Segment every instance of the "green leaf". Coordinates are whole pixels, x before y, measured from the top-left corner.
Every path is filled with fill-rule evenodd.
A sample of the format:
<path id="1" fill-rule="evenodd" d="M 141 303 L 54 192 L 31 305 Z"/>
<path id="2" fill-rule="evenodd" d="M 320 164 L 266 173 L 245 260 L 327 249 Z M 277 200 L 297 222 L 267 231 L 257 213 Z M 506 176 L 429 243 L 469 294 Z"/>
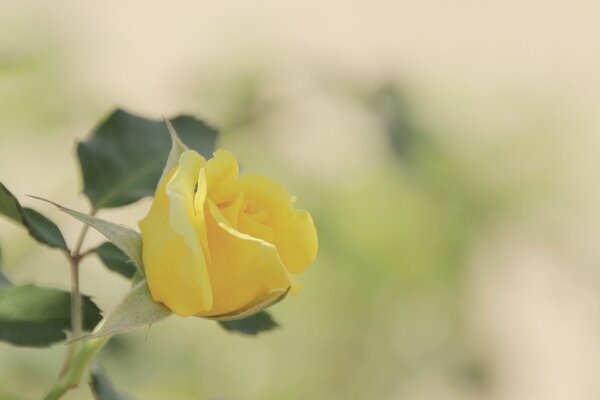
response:
<path id="1" fill-rule="evenodd" d="M 144 197 L 153 195 L 167 159 L 171 145 L 168 130 L 164 122 L 143 118 L 118 109 L 94 129 L 90 137 L 77 145 L 77 152 L 82 170 L 85 193 L 96 209 L 103 208 L 117 207 L 133 203 Z M 217 135 L 217 131 L 205 123 L 190 116 L 179 116 L 171 121 L 182 140 L 189 148 L 197 151 L 208 158 L 214 152 Z"/>
<path id="2" fill-rule="evenodd" d="M 3 265 L 2 251 L 0 247 L 0 288 L 12 286 L 12 284 L 8 278 L 4 275 L 2 271 Z"/>
<path id="3" fill-rule="evenodd" d="M 44 216 L 31 208 L 23 208 L 13 194 L 0 182 L 0 213 L 27 229 L 30 235 L 36 240 L 51 247 L 66 250 L 68 251 L 68 247 L 60 230 L 54 223 Z"/>
<path id="4" fill-rule="evenodd" d="M 66 338 L 65 330 L 69 330 L 71 325 L 70 304 L 70 293 L 57 289 L 39 287 L 30 284 L 22 286 L 0 287 L 0 340 L 19 346 L 43 347 L 62 340 Z M 83 310 L 83 325 L 85 330 L 91 330 L 102 318 L 100 310 L 89 297 L 83 296 L 82 306 Z"/>
<path id="5" fill-rule="evenodd" d="M 143 274 L 143 266 L 141 254 L 142 242 L 140 234 L 128 227 L 120 225 L 95 217 L 72 210 L 62 206 L 49 200 L 33 196 L 32 197 L 52 204 L 73 217 L 97 230 L 107 238 L 128 257 L 132 260 L 134 266 Z"/>
<path id="6" fill-rule="evenodd" d="M 13 286 L 12 285 L 12 283 L 10 281 L 2 271 L 0 271 L 0 288 Z"/>
<path id="7" fill-rule="evenodd" d="M 254 335 L 277 328 L 278 324 L 273 319 L 269 313 L 265 311 L 261 311 L 243 319 L 241 319 L 230 321 L 219 321 L 219 323 L 225 330 L 247 335 Z"/>
<path id="8" fill-rule="evenodd" d="M 115 272 L 129 279 L 131 279 L 136 272 L 136 268 L 130 258 L 117 247 L 113 244 L 107 241 L 92 251 L 97 254 L 106 267 Z"/>
<path id="9" fill-rule="evenodd" d="M 99 363 L 94 363 L 90 368 L 90 380 L 89 384 L 95 399 L 98 400 L 133 400 L 133 398 L 125 395 L 117 391 L 112 384 L 105 373 L 104 370 Z"/>
<path id="10" fill-rule="evenodd" d="M 100 337 L 134 329 L 152 324 L 162 320 L 171 315 L 171 311 L 166 307 L 160 303 L 155 302 L 152 298 L 146 281 L 144 280 L 131 289 L 120 303 L 109 313 L 100 329 L 91 335 L 84 337 L 84 339 L 88 339 Z"/>

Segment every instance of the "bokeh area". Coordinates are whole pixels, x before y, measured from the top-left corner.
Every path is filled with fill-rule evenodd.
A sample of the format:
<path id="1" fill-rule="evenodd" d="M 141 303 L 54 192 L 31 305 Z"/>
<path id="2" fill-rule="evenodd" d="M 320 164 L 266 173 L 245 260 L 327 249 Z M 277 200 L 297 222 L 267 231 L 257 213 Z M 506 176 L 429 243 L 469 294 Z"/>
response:
<path id="1" fill-rule="evenodd" d="M 153 119 L 185 112 L 206 119 L 223 131 L 219 145 L 237 155 L 245 172 L 262 173 L 282 182 L 314 216 L 321 244 L 318 260 L 300 278 L 304 291 L 271 309 L 281 328 L 252 339 L 225 332 L 209 320 L 173 318 L 152 328 L 118 336 L 100 356 L 108 375 L 119 389 L 140 400 L 363 400 L 585 400 L 600 399 L 600 45 L 599 4 L 593 1 L 506 0 L 502 1 L 273 1 L 219 2 L 197 1 L 0 1 L 0 180 L 27 205 L 34 206 L 58 222 L 71 244 L 81 227 L 67 216 L 24 195 L 40 195 L 79 210 L 86 210 L 73 145 L 116 106 Z M 0 343 L 0 400 L 38 400 L 56 378 L 65 348 L 60 344 L 44 350 L 16 348 Z M 60 254 L 38 246 L 20 228 L 0 220 L 0 240 L 6 273 L 12 280 L 68 289 L 68 267 Z M 106 310 L 116 304 L 129 285 L 90 257 L 82 266 L 82 288 Z M 101 212 L 101 217 L 135 226 L 150 205 L 150 200 L 118 210 Z M 85 385 L 64 397 L 69 400 L 93 399 Z M 91 234 L 86 242 L 89 247 L 101 239 Z"/>

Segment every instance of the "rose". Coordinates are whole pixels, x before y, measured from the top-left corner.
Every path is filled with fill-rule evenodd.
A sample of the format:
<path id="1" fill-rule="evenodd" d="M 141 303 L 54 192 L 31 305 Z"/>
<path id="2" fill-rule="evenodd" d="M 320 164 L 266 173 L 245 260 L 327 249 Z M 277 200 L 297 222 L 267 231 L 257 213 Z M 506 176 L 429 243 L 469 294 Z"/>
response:
<path id="1" fill-rule="evenodd" d="M 219 149 L 208 162 L 195 151 L 189 150 L 182 153 L 176 166 L 166 173 L 159 186 L 149 213 L 139 224 L 142 236 L 142 257 L 147 280 L 153 300 L 164 304 L 175 313 L 182 316 L 194 315 L 219 318 L 239 318 L 261 309 L 283 298 L 289 290 L 296 293 L 298 286 L 290 275 L 300 273 L 315 259 L 317 251 L 317 235 L 311 216 L 307 211 L 293 208 L 294 199 L 282 186 L 263 176 L 238 176 L 238 163 L 232 154 Z"/>

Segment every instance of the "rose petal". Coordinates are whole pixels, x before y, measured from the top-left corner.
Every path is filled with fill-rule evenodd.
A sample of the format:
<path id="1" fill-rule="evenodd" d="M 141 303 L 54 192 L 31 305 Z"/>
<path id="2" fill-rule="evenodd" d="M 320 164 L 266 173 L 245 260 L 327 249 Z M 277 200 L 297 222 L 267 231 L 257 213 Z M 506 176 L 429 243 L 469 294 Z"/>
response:
<path id="1" fill-rule="evenodd" d="M 301 273 L 315 260 L 318 250 L 318 244 L 317 233 L 311 216 L 306 210 L 301 210 L 293 209 L 283 223 L 279 223 L 275 232 L 273 242 L 279 251 L 281 257 L 289 271 L 293 273 Z"/>
<path id="2" fill-rule="evenodd" d="M 292 203 L 293 198 L 283 186 L 269 178 L 261 175 L 246 175 L 239 178 L 238 182 L 240 189 L 246 193 L 248 197 L 252 199 L 258 204 L 269 204 L 275 202 L 283 205 L 290 206 Z"/>
<path id="3" fill-rule="evenodd" d="M 317 255 L 318 245 L 317 233 L 311 215 L 306 211 L 293 208 L 294 197 L 289 194 L 282 186 L 268 178 L 263 176 L 250 175 L 239 178 L 238 184 L 248 200 L 255 202 L 260 209 L 266 211 L 269 216 L 268 220 L 265 224 L 273 228 L 274 232 L 271 242 L 276 246 L 284 263 L 291 273 L 300 273 L 313 262 Z"/>
<path id="4" fill-rule="evenodd" d="M 238 164 L 236 158 L 230 153 L 224 150 L 219 149 L 214 153 L 214 157 L 208 161 L 204 170 L 207 188 L 207 196 L 218 204 L 224 201 L 233 201 L 237 195 L 237 191 L 227 190 L 232 188 L 228 188 L 228 184 L 237 178 L 239 170 Z"/>
<path id="5" fill-rule="evenodd" d="M 193 206 L 194 186 L 198 173 L 204 161 L 197 153 L 189 151 L 182 154 L 177 168 L 170 172 L 157 191 L 150 212 L 139 224 L 142 234 L 143 245 L 142 254 L 147 279 L 153 299 L 163 303 L 178 315 L 187 316 L 208 310 L 212 307 L 213 297 L 204 254 L 194 222 L 194 210 Z"/>
<path id="6" fill-rule="evenodd" d="M 201 313 L 199 315 L 219 315 L 231 313 L 245 308 L 272 292 L 278 290 L 287 290 L 290 286 L 290 280 L 287 271 L 280 258 L 276 248 L 267 242 L 239 232 L 232 227 L 213 201 L 208 200 L 207 222 L 209 243 L 211 249 L 213 265 L 210 276 L 214 298 L 214 304 L 209 314 Z"/>
<path id="7" fill-rule="evenodd" d="M 248 234 L 253 237 L 261 239 L 272 244 L 273 244 L 274 230 L 267 225 L 261 223 L 252 218 L 246 213 L 242 213 L 238 215 L 239 227 L 239 231 Z"/>
<path id="8" fill-rule="evenodd" d="M 226 314 L 213 315 L 209 316 L 205 316 L 205 318 L 222 321 L 231 321 L 245 318 L 277 303 L 285 298 L 289 290 L 277 289 L 269 292 L 254 301 L 243 308 Z"/>
<path id="9" fill-rule="evenodd" d="M 242 192 L 240 192 L 234 201 L 228 204 L 223 205 L 219 208 L 222 214 L 227 220 L 233 228 L 239 231 L 238 224 L 239 217 L 243 206 L 244 196 Z"/>

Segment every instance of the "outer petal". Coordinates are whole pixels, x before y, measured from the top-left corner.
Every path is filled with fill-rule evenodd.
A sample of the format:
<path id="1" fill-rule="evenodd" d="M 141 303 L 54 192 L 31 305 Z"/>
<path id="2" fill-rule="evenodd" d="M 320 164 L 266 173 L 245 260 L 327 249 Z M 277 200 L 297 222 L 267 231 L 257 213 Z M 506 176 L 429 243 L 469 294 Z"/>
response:
<path id="1" fill-rule="evenodd" d="M 305 210 L 294 209 L 292 205 L 294 198 L 279 184 L 266 177 L 250 175 L 241 177 L 238 181 L 240 188 L 245 194 L 247 198 L 251 198 L 258 206 L 270 215 L 266 224 L 274 229 L 271 242 L 276 246 L 283 261 L 290 272 L 295 273 L 300 273 L 316 259 L 318 248 L 317 233 L 311 215 Z"/>
<path id="2" fill-rule="evenodd" d="M 209 245 L 212 253 L 213 266 L 210 274 L 214 299 L 213 307 L 209 313 L 199 313 L 204 316 L 215 316 L 234 313 L 252 306 L 258 301 L 269 297 L 274 291 L 281 293 L 290 287 L 289 276 L 274 246 L 264 241 L 239 232 L 232 227 L 212 200 L 207 200 L 207 221 Z"/>
<path id="3" fill-rule="evenodd" d="M 205 160 L 195 152 L 187 151 L 180 158 L 178 167 L 167 176 L 157 191 L 154 202 L 149 213 L 139 224 L 142 234 L 143 245 L 142 254 L 146 274 L 153 299 L 163 303 L 178 315 L 187 316 L 211 309 L 213 301 L 207 267 L 200 240 L 194 224 L 194 187 L 199 171 Z"/>
<path id="4" fill-rule="evenodd" d="M 275 234 L 273 242 L 279 251 L 281 257 L 290 272 L 295 273 L 300 273 L 315 260 L 318 250 L 318 244 L 317 233 L 311 215 L 305 210 L 292 209 L 286 221 L 279 224 Z"/>
<path id="5" fill-rule="evenodd" d="M 277 303 L 285 298 L 289 290 L 276 289 L 267 293 L 241 309 L 225 314 L 206 316 L 204 317 L 207 318 L 222 321 L 228 321 L 242 319 L 247 317 L 260 311 Z"/>

